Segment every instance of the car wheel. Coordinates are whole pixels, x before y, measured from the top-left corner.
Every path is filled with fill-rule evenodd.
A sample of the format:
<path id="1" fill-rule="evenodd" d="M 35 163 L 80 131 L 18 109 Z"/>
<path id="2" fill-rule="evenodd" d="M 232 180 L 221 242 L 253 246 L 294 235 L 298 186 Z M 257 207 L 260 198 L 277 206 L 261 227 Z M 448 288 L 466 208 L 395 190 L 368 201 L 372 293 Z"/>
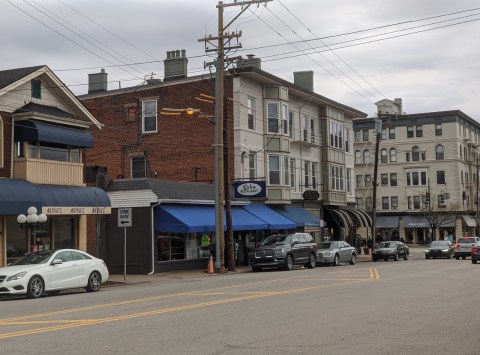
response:
<path id="1" fill-rule="evenodd" d="M 467 258 L 464 256 L 462 256 L 462 260 L 465 260 Z"/>
<path id="2" fill-rule="evenodd" d="M 88 279 L 88 283 L 86 287 L 86 290 L 89 292 L 94 292 L 98 291 L 101 287 L 101 276 L 99 272 L 95 271 L 91 273 Z"/>
<path id="3" fill-rule="evenodd" d="M 316 258 L 314 254 L 310 254 L 309 262 L 305 265 L 310 269 L 311 269 L 315 268 L 316 264 Z"/>
<path id="4" fill-rule="evenodd" d="M 339 255 L 337 254 L 335 254 L 334 259 L 332 265 L 335 266 L 339 266 L 340 264 L 339 259 Z"/>
<path id="5" fill-rule="evenodd" d="M 472 259 L 472 263 L 475 264 L 477 263 L 477 260 L 476 259 Z"/>
<path id="6" fill-rule="evenodd" d="M 351 259 L 350 261 L 350 265 L 355 265 L 356 263 L 356 257 L 355 253 L 352 253 Z"/>
<path id="7" fill-rule="evenodd" d="M 253 272 L 257 272 L 262 271 L 262 267 L 260 266 L 252 266 L 252 270 Z"/>
<path id="8" fill-rule="evenodd" d="M 290 253 L 288 256 L 287 254 L 285 269 L 289 271 L 293 270 L 293 265 L 294 261 L 292 256 Z"/>
<path id="9" fill-rule="evenodd" d="M 399 259 L 399 255 L 397 252 L 394 257 L 394 261 L 398 261 Z"/>
<path id="10" fill-rule="evenodd" d="M 27 288 L 27 297 L 32 299 L 40 297 L 43 294 L 44 290 L 44 283 L 43 279 L 39 276 L 36 275 L 31 278 L 28 283 Z"/>

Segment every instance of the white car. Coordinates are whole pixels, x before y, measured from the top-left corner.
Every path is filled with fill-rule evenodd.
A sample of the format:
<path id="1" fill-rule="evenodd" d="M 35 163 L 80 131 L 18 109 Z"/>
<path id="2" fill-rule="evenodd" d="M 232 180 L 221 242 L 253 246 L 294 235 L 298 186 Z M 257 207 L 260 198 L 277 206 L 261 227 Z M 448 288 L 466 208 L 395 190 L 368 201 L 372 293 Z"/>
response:
<path id="1" fill-rule="evenodd" d="M 85 252 L 73 249 L 62 249 L 30 253 L 18 258 L 6 267 L 0 268 L 0 295 L 6 295 L 25 294 L 29 298 L 37 298 L 46 293 L 51 295 L 59 293 L 61 290 L 75 288 L 84 288 L 89 292 L 96 292 L 101 288 L 101 284 L 108 280 L 109 274 L 107 267 L 103 260 L 97 258 Z"/>

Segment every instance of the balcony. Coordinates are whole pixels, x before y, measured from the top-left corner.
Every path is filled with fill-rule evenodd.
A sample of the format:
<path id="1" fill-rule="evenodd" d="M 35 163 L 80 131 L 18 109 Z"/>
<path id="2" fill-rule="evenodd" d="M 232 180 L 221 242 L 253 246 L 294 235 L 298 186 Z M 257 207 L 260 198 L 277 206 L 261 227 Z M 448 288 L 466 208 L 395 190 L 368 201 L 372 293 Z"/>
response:
<path id="1" fill-rule="evenodd" d="M 83 179 L 83 163 L 75 163 L 58 161 L 27 158 L 21 158 L 14 159 L 13 170 L 13 178 L 27 180 L 33 183 L 42 184 L 48 184 L 74 186 L 84 186 Z"/>

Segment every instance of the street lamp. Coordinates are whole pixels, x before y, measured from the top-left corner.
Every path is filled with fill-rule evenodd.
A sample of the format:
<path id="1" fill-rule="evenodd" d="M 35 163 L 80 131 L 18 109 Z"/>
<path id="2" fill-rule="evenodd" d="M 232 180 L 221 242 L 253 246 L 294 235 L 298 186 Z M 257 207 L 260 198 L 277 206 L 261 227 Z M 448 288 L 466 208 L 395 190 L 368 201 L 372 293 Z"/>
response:
<path id="1" fill-rule="evenodd" d="M 26 217 L 24 214 L 17 215 L 17 222 L 22 225 L 26 224 L 30 229 L 33 235 L 33 240 L 35 244 L 36 242 L 36 232 L 39 225 L 44 225 L 47 221 L 47 217 L 45 214 L 41 213 L 42 214 L 37 214 L 37 209 L 33 206 L 28 208 Z"/>

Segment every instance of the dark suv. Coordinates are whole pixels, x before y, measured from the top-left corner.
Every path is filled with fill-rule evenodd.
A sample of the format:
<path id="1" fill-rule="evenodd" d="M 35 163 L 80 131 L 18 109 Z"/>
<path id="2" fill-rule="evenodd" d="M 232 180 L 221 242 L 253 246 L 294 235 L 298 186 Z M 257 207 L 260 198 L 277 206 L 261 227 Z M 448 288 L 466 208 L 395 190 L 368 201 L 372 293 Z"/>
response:
<path id="1" fill-rule="evenodd" d="M 314 268 L 316 263 L 317 245 L 311 235 L 307 233 L 295 233 L 291 234 L 283 234 L 273 235 L 266 238 L 261 242 L 260 246 L 256 247 L 249 255 L 250 264 L 253 271 L 261 271 L 263 267 L 273 267 L 282 268 L 286 270 L 292 270 L 295 264 L 304 265 L 309 268 Z"/>

